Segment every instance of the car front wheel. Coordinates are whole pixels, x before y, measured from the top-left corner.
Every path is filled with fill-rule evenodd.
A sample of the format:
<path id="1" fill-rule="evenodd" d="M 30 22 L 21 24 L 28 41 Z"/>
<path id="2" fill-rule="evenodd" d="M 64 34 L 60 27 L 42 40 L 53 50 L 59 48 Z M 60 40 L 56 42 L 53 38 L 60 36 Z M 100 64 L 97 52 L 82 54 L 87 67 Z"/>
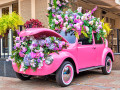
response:
<path id="1" fill-rule="evenodd" d="M 73 79 L 74 75 L 74 70 L 73 66 L 69 61 L 65 61 L 57 71 L 56 74 L 56 80 L 59 85 L 63 87 L 70 85 Z"/>
<path id="2" fill-rule="evenodd" d="M 16 72 L 16 76 L 21 80 L 23 81 L 27 80 L 31 80 L 29 79 L 33 76 L 30 75 L 22 74 Z"/>
<path id="3" fill-rule="evenodd" d="M 103 74 L 107 75 L 111 73 L 112 67 L 112 61 L 110 57 L 108 55 L 106 58 L 105 65 L 102 69 Z"/>

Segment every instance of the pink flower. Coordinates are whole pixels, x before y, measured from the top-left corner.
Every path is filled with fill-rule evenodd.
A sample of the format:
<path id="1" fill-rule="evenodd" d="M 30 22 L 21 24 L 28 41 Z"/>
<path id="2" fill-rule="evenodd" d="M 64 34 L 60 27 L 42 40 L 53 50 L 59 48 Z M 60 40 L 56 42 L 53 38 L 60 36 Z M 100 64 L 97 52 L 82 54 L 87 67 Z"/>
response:
<path id="1" fill-rule="evenodd" d="M 18 30 L 16 30 L 18 35 L 20 34 L 20 31 Z"/>
<path id="2" fill-rule="evenodd" d="M 21 44 L 20 43 L 16 43 L 16 47 L 18 47 L 19 48 Z"/>
<path id="3" fill-rule="evenodd" d="M 92 14 L 97 10 L 97 6 L 91 11 L 91 15 Z"/>
<path id="4" fill-rule="evenodd" d="M 23 47 L 22 49 L 22 53 L 23 51 L 25 53 L 27 50 L 27 48 Z"/>
<path id="5" fill-rule="evenodd" d="M 60 4 L 60 1 L 58 0 L 57 3 L 58 4 Z"/>
<path id="6" fill-rule="evenodd" d="M 63 41 L 60 43 L 63 45 L 65 45 L 65 42 Z"/>
<path id="7" fill-rule="evenodd" d="M 64 25 L 60 24 L 60 28 L 63 28 L 63 26 Z"/>
<path id="8" fill-rule="evenodd" d="M 40 56 L 43 57 L 44 57 L 44 53 L 40 52 Z"/>
<path id="9" fill-rule="evenodd" d="M 58 20 L 59 19 L 62 19 L 61 15 L 57 15 Z"/>
<path id="10" fill-rule="evenodd" d="M 36 57 L 36 53 L 32 52 L 31 53 L 31 57 L 34 58 Z"/>
<path id="11" fill-rule="evenodd" d="M 56 24 L 60 23 L 56 20 L 55 23 Z"/>
<path id="12" fill-rule="evenodd" d="M 26 55 L 20 51 L 19 53 L 20 57 L 24 57 Z"/>
<path id="13" fill-rule="evenodd" d="M 53 14 L 51 15 L 54 17 L 57 15 Z"/>
<path id="14" fill-rule="evenodd" d="M 20 39 L 20 37 L 16 37 L 16 41 L 19 41 Z"/>
<path id="15" fill-rule="evenodd" d="M 60 21 L 62 25 L 63 22 L 63 19 L 59 19 L 59 23 Z"/>

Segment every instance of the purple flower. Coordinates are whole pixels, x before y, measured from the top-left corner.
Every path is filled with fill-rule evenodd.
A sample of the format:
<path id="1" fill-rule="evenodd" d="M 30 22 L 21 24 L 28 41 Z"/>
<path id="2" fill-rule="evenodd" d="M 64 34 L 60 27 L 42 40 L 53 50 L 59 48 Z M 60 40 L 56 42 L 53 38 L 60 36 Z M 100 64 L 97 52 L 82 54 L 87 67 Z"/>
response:
<path id="1" fill-rule="evenodd" d="M 16 30 L 18 35 L 20 34 L 20 31 L 18 30 Z"/>
<path id="2" fill-rule="evenodd" d="M 48 37 L 45 39 L 47 44 L 50 44 L 51 43 L 51 39 Z"/>
<path id="3" fill-rule="evenodd" d="M 26 37 L 21 37 L 21 40 L 24 41 L 25 41 Z"/>
<path id="4" fill-rule="evenodd" d="M 95 31 L 99 33 L 100 30 L 98 29 Z"/>
<path id="5" fill-rule="evenodd" d="M 55 12 L 55 9 L 52 9 L 52 12 Z"/>
<path id="6" fill-rule="evenodd" d="M 37 62 L 40 63 L 41 59 L 37 59 Z"/>
<path id="7" fill-rule="evenodd" d="M 23 61 L 26 66 L 30 66 L 30 62 L 28 56 L 26 54 Z"/>
<path id="8" fill-rule="evenodd" d="M 12 47 L 15 49 L 16 49 L 16 46 Z"/>
<path id="9" fill-rule="evenodd" d="M 45 45 L 45 40 L 42 40 L 38 41 L 39 45 L 41 46 Z"/>

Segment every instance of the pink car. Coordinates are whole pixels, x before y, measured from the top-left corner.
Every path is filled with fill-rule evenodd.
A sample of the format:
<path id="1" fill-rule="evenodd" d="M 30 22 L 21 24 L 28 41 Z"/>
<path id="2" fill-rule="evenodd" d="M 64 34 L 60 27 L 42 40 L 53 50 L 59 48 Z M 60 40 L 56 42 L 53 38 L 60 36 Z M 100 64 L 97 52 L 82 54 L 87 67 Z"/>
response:
<path id="1" fill-rule="evenodd" d="M 16 64 L 12 64 L 14 69 L 16 73 L 18 78 L 22 80 L 27 80 L 31 78 L 31 76 L 43 76 L 47 75 L 54 74 L 56 75 L 56 79 L 57 83 L 61 86 L 68 86 L 72 82 L 74 75 L 75 71 L 78 74 L 83 71 L 99 68 L 103 68 L 102 69 L 103 74 L 110 74 L 110 73 L 112 69 L 112 63 L 114 60 L 114 58 L 112 50 L 109 47 L 108 49 L 108 44 L 107 39 L 104 44 L 104 40 L 101 38 L 100 40 L 96 40 L 94 37 L 96 34 L 94 31 L 92 34 L 93 36 L 92 42 L 89 42 L 89 39 L 81 35 L 79 39 L 78 39 L 74 36 L 73 32 L 67 33 L 66 33 L 62 31 L 60 33 L 56 33 L 55 31 L 49 29 L 43 28 L 31 28 L 23 31 L 22 30 L 19 36 L 21 37 L 24 36 L 28 36 L 33 35 L 37 37 L 41 36 L 39 35 L 53 36 L 58 37 L 62 37 L 62 40 L 66 42 L 68 42 L 69 47 L 67 49 L 63 49 L 63 50 L 58 53 L 60 54 L 55 53 L 51 53 L 46 59 L 42 68 L 41 69 L 37 69 L 34 73 L 33 70 L 30 68 L 25 71 L 27 72 L 18 71 L 17 65 Z"/>

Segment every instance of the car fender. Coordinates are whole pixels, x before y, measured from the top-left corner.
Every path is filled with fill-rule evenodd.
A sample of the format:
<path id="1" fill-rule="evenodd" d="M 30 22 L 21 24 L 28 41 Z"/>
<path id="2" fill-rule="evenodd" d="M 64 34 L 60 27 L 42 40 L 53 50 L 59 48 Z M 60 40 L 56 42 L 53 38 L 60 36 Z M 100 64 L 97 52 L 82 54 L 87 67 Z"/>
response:
<path id="1" fill-rule="evenodd" d="M 112 56 L 113 62 L 114 60 L 114 56 L 112 50 L 110 48 L 106 47 L 103 51 L 102 58 L 102 63 L 101 61 L 102 65 L 106 66 L 105 65 L 105 62 L 107 54 L 110 53 Z"/>
<path id="2" fill-rule="evenodd" d="M 65 60 L 65 59 L 69 58 L 73 59 L 74 63 L 75 63 L 76 71 L 78 74 L 79 72 L 77 61 L 75 57 L 70 53 L 66 51 L 60 51 L 59 54 L 55 53 L 50 54 L 52 55 L 54 59 L 53 63 L 54 61 L 56 65 L 55 64 L 56 68 L 55 66 L 56 70 L 57 70 Z"/>

